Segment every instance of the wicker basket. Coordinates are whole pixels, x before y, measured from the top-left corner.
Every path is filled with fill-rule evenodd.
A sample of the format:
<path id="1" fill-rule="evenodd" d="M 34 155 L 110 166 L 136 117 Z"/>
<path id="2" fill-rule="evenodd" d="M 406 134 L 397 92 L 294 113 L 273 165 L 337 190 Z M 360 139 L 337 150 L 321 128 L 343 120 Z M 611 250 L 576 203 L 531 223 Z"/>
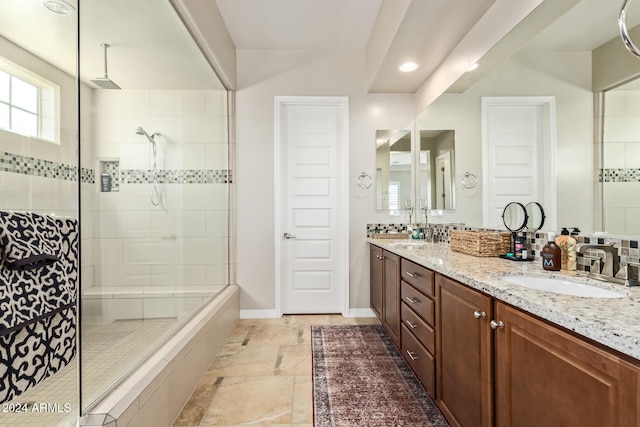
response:
<path id="1" fill-rule="evenodd" d="M 510 233 L 502 232 L 471 230 L 451 230 L 451 249 L 456 251 L 475 256 L 484 257 L 489 257 L 502 255 L 508 253 L 510 249 L 511 238 Z"/>
<path id="2" fill-rule="evenodd" d="M 377 239 L 408 239 L 411 235 L 407 233 L 372 233 L 370 238 Z"/>

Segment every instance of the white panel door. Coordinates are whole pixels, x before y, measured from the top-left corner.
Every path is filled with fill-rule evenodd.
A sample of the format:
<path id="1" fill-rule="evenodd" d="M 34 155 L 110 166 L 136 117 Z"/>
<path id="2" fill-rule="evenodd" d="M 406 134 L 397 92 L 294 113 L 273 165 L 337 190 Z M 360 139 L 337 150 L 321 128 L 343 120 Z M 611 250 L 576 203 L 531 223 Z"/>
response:
<path id="1" fill-rule="evenodd" d="M 494 228 L 503 228 L 502 215 L 505 206 L 511 202 L 519 202 L 525 205 L 530 202 L 540 202 L 548 215 L 555 217 L 555 163 L 551 160 L 555 151 L 553 121 L 549 118 L 554 113 L 551 100 L 534 98 L 507 98 L 503 101 L 498 98 L 489 98 L 490 102 L 483 101 L 483 146 L 484 156 L 483 161 L 484 187 L 484 226 Z"/>
<path id="2" fill-rule="evenodd" d="M 277 202 L 280 206 L 279 249 L 279 279 L 281 283 L 280 301 L 282 313 L 341 313 L 345 311 L 347 279 L 348 223 L 348 199 L 343 198 L 347 190 L 345 169 L 348 150 L 344 98 L 338 103 L 321 98 L 297 98 L 279 104 L 278 138 L 279 150 L 279 193 Z"/>

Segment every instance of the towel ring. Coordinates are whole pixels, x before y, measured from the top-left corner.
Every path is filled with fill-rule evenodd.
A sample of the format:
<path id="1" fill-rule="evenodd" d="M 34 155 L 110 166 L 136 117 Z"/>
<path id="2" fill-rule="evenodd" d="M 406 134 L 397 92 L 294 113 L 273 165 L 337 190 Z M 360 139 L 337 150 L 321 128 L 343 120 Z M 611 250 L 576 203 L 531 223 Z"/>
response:
<path id="1" fill-rule="evenodd" d="M 624 0 L 619 17 L 618 22 L 620 33 L 620 35 L 625 46 L 631 53 L 640 58 L 640 49 L 635 45 L 631 39 L 627 28 L 626 21 L 626 11 L 632 0 Z"/>
<path id="2" fill-rule="evenodd" d="M 477 177 L 473 174 L 469 172 L 466 172 L 462 180 L 462 184 L 464 188 L 470 189 L 475 188 L 477 184 Z"/>
<path id="3" fill-rule="evenodd" d="M 358 176 L 357 181 L 357 183 L 358 187 L 364 189 L 368 189 L 372 186 L 373 182 L 373 178 L 369 175 L 364 172 L 363 172 Z"/>

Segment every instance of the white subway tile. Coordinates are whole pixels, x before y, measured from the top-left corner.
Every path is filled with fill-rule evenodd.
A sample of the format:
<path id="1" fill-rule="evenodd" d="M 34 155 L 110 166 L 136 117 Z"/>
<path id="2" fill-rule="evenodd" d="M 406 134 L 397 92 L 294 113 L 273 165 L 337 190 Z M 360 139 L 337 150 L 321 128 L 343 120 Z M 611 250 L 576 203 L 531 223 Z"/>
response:
<path id="1" fill-rule="evenodd" d="M 626 163 L 625 154 L 625 143 L 619 143 L 609 142 L 603 144 L 603 158 L 604 168 L 624 168 Z"/>
<path id="2" fill-rule="evenodd" d="M 206 100 L 206 111 L 208 115 L 217 116 L 227 116 L 227 92 L 224 90 L 208 90 L 205 92 Z"/>
<path id="3" fill-rule="evenodd" d="M 614 116 L 624 116 L 626 113 L 626 96 L 625 92 L 619 91 L 608 91 L 605 95 L 605 104 L 604 113 L 607 118 Z"/>
<path id="4" fill-rule="evenodd" d="M 175 259 L 174 264 L 168 265 L 155 265 L 151 266 L 151 282 L 152 286 L 165 286 L 188 285 L 202 285 L 206 283 L 206 266 L 202 265 L 181 265 L 175 264 L 176 260 Z"/>
<path id="5" fill-rule="evenodd" d="M 220 169 L 229 169 L 228 165 L 229 163 L 228 154 L 228 145 L 224 143 L 211 143 L 206 145 L 206 168 L 215 170 Z"/>
<path id="6" fill-rule="evenodd" d="M 123 240 L 119 239 L 93 239 L 93 253 L 94 265 L 123 265 Z"/>
<path id="7" fill-rule="evenodd" d="M 181 108 L 181 95 L 179 91 L 173 90 L 150 90 L 150 108 L 149 113 L 152 115 L 167 115 L 176 116 L 180 114 Z"/>
<path id="8" fill-rule="evenodd" d="M 126 239 L 123 243 L 123 263 L 128 265 L 135 264 L 169 264 L 174 263 L 178 255 L 178 245 L 176 239 Z"/>
<path id="9" fill-rule="evenodd" d="M 102 287 L 142 286 L 148 286 L 151 284 L 150 279 L 150 273 L 151 267 L 148 265 L 114 265 L 110 266 L 95 266 L 95 285 Z"/>
<path id="10" fill-rule="evenodd" d="M 185 90 L 180 92 L 181 98 L 181 115 L 189 116 L 190 115 L 206 115 L 205 94 L 207 92 L 200 90 Z"/>

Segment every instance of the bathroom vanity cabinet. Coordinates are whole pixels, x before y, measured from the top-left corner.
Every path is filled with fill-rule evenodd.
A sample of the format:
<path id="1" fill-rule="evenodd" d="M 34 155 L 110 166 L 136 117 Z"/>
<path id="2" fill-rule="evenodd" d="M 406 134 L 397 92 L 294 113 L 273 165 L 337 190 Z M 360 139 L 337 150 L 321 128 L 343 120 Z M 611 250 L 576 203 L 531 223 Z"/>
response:
<path id="1" fill-rule="evenodd" d="M 382 322 L 427 391 L 453 426 L 471 427 L 475 426 L 490 427 L 558 425 L 575 426 L 640 426 L 640 364 L 637 360 L 533 315 L 442 274 L 371 244 L 371 251 L 382 251 L 382 280 L 372 284 L 372 295 L 378 295 L 374 288 L 382 283 Z M 376 265 L 372 264 L 372 278 L 381 276 Z M 393 333 L 400 333 L 400 341 Z"/>
<path id="2" fill-rule="evenodd" d="M 378 319 L 382 322 L 383 281 L 383 249 L 373 245 L 370 245 L 370 307 Z"/>
<path id="3" fill-rule="evenodd" d="M 372 309 L 396 345 L 400 348 L 400 307 L 399 303 L 400 295 L 400 257 L 397 255 L 382 249 L 374 245 L 370 245 L 370 276 L 371 280 L 370 289 L 371 300 L 370 305 Z"/>
<path id="4" fill-rule="evenodd" d="M 437 339 L 437 395 L 436 402 L 443 413 L 453 426 L 473 427 L 477 426 L 488 427 L 493 425 L 493 386 L 492 331 L 488 325 L 493 316 L 491 298 L 465 286 L 440 274 L 436 274 L 436 289 L 437 311 L 436 317 L 438 326 Z"/>
<path id="5" fill-rule="evenodd" d="M 435 272 L 405 259 L 401 259 L 401 300 L 400 304 L 401 322 L 401 352 L 428 393 L 435 399 L 435 357 L 436 349 L 435 326 L 435 303 L 434 280 Z"/>
<path id="6" fill-rule="evenodd" d="M 437 403 L 451 424 L 464 427 L 489 426 L 505 427 L 514 425 L 529 427 L 545 425 L 608 426 L 638 426 L 640 422 L 638 405 L 640 380 L 640 369 L 609 351 L 515 308 L 487 296 L 447 277 L 437 274 L 436 281 L 438 336 L 438 359 Z"/>

